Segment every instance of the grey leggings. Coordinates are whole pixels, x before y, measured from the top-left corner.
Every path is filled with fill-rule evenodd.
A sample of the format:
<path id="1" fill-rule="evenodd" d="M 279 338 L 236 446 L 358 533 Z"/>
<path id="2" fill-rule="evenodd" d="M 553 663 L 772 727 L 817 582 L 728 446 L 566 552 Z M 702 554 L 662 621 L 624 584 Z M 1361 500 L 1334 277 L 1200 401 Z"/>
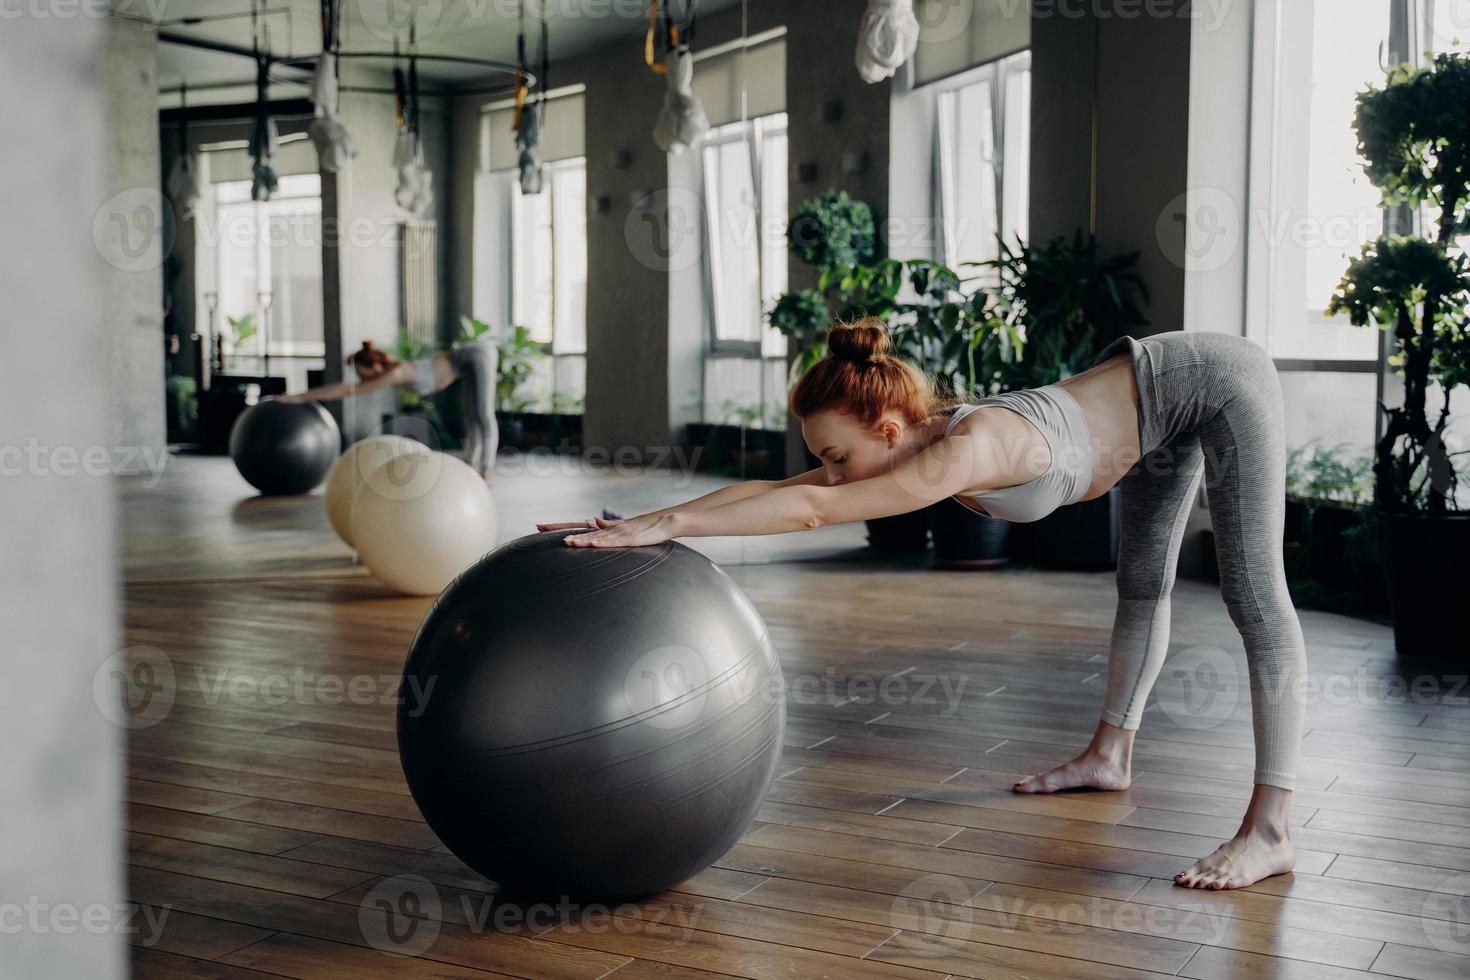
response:
<path id="1" fill-rule="evenodd" d="M 495 413 L 495 401 L 498 352 L 491 342 L 481 341 L 453 349 L 448 354 L 449 362 L 460 379 L 465 430 L 465 459 L 483 477 L 488 477 L 496 457 L 499 436 Z"/>
<path id="2" fill-rule="evenodd" d="M 1255 745 L 1255 783 L 1291 789 L 1296 773 L 1305 710 L 1300 688 L 1306 673 L 1305 647 L 1298 619 L 1287 590 L 1282 557 L 1285 458 L 1282 397 L 1276 369 L 1264 349 L 1242 338 L 1207 332 L 1173 332 L 1143 339 L 1121 338 L 1098 355 L 1099 362 L 1121 353 L 1130 354 L 1139 389 L 1139 426 L 1143 458 L 1121 481 L 1121 538 L 1117 578 L 1118 604 L 1111 644 L 1104 721 L 1126 729 L 1138 729 L 1146 700 L 1164 663 L 1169 638 L 1170 599 L 1181 541 L 1195 490 L 1204 474 L 1224 602 L 1244 644 L 1249 675 Z"/>

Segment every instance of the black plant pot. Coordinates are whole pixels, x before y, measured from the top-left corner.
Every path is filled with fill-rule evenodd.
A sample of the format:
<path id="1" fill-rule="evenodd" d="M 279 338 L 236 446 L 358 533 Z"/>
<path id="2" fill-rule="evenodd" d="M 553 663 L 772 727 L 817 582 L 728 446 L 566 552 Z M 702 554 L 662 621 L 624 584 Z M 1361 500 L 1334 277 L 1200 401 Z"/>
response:
<path id="1" fill-rule="evenodd" d="M 1030 560 L 1038 566 L 1079 569 L 1107 569 L 1117 567 L 1120 522 L 1119 515 L 1120 489 L 1115 485 L 1108 493 L 1095 499 L 1060 508 L 1032 525 L 1030 537 Z"/>
<path id="2" fill-rule="evenodd" d="M 1010 522 L 985 515 L 965 506 L 951 497 L 930 506 L 926 511 L 934 545 L 934 563 L 936 567 L 948 569 L 984 569 L 1004 564 L 1007 560 L 1007 545 L 1011 528 Z"/>
<path id="3" fill-rule="evenodd" d="M 501 447 L 509 449 L 521 449 L 525 447 L 526 436 L 524 418 L 518 413 L 500 413 L 497 417 Z"/>
<path id="4" fill-rule="evenodd" d="M 1401 656 L 1438 660 L 1462 669 L 1465 661 L 1466 641 L 1464 610 L 1460 604 L 1465 600 L 1464 567 L 1466 556 L 1470 554 L 1470 515 L 1381 514 L 1377 516 L 1385 583 L 1393 622 L 1396 649 Z"/>
<path id="5" fill-rule="evenodd" d="M 929 524 L 925 509 L 914 512 L 866 521 L 868 546 L 878 551 L 911 553 L 927 550 L 928 544 Z"/>

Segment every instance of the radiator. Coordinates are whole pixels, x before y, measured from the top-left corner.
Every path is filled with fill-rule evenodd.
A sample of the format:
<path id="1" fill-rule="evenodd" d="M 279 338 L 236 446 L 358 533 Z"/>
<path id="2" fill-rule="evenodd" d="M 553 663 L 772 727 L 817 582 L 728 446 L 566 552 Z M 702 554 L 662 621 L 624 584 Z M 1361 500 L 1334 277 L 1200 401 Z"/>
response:
<path id="1" fill-rule="evenodd" d="M 401 238 L 401 275 L 402 321 L 410 336 L 431 346 L 438 346 L 438 309 L 437 298 L 438 276 L 436 221 L 430 219 L 408 219 L 403 224 Z"/>

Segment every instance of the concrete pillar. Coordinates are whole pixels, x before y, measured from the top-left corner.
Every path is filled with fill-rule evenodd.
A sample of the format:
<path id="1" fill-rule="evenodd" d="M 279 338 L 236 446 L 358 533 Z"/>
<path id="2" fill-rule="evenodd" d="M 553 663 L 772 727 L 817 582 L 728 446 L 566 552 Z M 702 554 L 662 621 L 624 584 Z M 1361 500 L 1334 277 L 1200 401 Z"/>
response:
<path id="1" fill-rule="evenodd" d="M 109 19 L 100 63 L 111 127 L 109 141 L 104 151 L 108 177 L 107 195 L 113 201 L 108 218 L 117 223 L 111 230 L 106 278 L 108 302 L 103 314 L 108 328 L 110 359 L 115 380 L 110 411 L 113 444 L 161 453 L 165 444 L 165 406 L 162 264 L 172 246 L 173 222 L 172 208 L 160 200 L 161 177 L 157 116 L 157 42 L 155 32 L 134 20 Z M 59 124 L 49 135 L 52 141 L 61 141 L 68 130 Z"/>
<path id="2" fill-rule="evenodd" d="M 0 161 L 0 211 L 6 218 L 0 249 L 5 406 L 0 418 L 0 599 L 6 678 L 0 693 L 0 880 L 9 912 L 0 946 L 0 972 L 14 977 L 85 977 L 111 980 L 125 976 L 120 790 L 122 734 L 94 699 L 94 683 L 118 648 L 112 478 L 129 444 L 162 449 L 161 333 L 156 305 L 159 245 L 145 245 L 144 222 L 158 218 L 155 177 L 138 157 L 120 199 L 111 166 L 117 148 L 156 137 L 147 109 L 153 77 L 144 34 L 130 24 L 87 14 L 59 15 L 5 18 L 0 34 L 0 89 L 16 94 L 6 112 L 7 143 Z M 127 412 L 114 430 L 114 384 Z M 126 72 L 115 57 L 125 51 L 142 60 Z M 102 252 L 125 265 L 148 265 L 131 272 L 103 261 Z M 128 98 L 143 98 L 142 110 L 119 105 Z M 120 251 L 123 229 L 132 235 L 128 251 Z"/>

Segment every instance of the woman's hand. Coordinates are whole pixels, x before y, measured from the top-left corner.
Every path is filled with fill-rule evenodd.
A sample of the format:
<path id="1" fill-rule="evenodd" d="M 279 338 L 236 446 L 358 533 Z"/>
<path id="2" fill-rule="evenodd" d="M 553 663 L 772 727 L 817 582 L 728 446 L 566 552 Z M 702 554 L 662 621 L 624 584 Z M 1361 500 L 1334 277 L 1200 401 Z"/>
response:
<path id="1" fill-rule="evenodd" d="M 576 547 L 636 547 L 660 544 L 675 537 L 673 515 L 643 516 L 617 521 L 606 521 L 595 519 L 605 526 L 584 533 L 567 536 L 564 540 L 565 545 Z"/>
<path id="2" fill-rule="evenodd" d="M 620 522 L 620 519 L 590 518 L 584 521 L 553 523 L 539 523 L 535 526 L 539 532 L 547 532 L 574 529 L 596 529 L 608 527 Z"/>

